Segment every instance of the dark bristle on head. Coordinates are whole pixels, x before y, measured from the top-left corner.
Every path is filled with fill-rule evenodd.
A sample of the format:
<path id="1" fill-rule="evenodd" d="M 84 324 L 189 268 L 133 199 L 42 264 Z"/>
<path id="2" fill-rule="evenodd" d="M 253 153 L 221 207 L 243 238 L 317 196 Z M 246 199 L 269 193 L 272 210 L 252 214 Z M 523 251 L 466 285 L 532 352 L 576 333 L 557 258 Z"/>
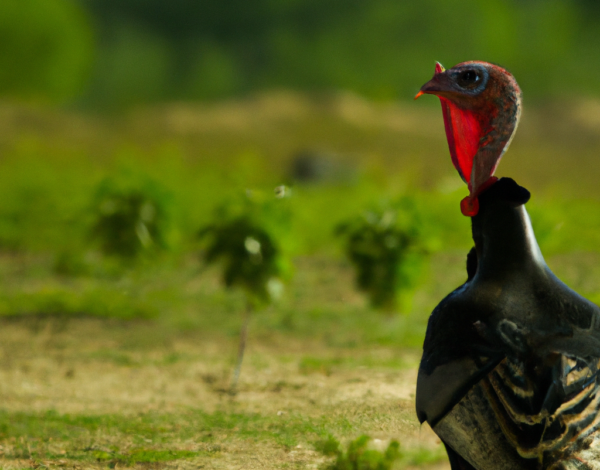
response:
<path id="1" fill-rule="evenodd" d="M 517 184 L 513 179 L 509 178 L 503 177 L 494 184 L 488 189 L 486 190 L 479 196 L 480 202 L 485 203 L 486 200 L 492 199 L 502 199 L 511 203 L 516 206 L 526 204 L 530 198 L 530 192 L 525 188 Z"/>

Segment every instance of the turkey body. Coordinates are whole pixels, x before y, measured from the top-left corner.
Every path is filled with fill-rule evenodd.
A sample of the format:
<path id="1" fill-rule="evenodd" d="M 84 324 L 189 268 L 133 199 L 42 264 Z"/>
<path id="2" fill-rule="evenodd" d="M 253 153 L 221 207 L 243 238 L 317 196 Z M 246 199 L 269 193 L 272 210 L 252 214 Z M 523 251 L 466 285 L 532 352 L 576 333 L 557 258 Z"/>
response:
<path id="1" fill-rule="evenodd" d="M 600 469 L 600 309 L 562 283 L 547 267 L 536 241 L 524 204 L 529 198 L 529 192 L 510 179 L 503 178 L 481 194 L 479 213 L 471 219 L 475 246 L 467 261 L 468 280 L 444 299 L 433 312 L 429 320 L 418 377 L 416 403 L 419 420 L 428 422 L 446 446 L 453 470 L 546 469 Z"/>

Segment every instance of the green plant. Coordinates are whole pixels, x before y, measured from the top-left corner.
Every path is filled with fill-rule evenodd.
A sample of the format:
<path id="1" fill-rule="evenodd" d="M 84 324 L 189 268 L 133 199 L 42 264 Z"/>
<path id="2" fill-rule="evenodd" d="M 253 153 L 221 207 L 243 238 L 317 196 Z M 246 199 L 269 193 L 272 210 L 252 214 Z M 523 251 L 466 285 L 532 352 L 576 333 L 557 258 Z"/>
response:
<path id="1" fill-rule="evenodd" d="M 366 435 L 363 435 L 349 443 L 346 453 L 341 448 L 340 443 L 332 436 L 325 440 L 317 442 L 316 449 L 325 455 L 330 456 L 336 456 L 336 460 L 332 463 L 326 466 L 324 470 L 389 470 L 393 468 L 394 463 L 402 457 L 400 450 L 400 444 L 394 440 L 391 441 L 385 450 L 379 450 L 374 447 L 370 437 Z"/>
<path id="2" fill-rule="evenodd" d="M 144 253 L 166 248 L 167 244 L 168 221 L 167 212 L 167 197 L 165 193 L 154 181 L 147 179 L 136 180 L 126 175 L 119 175 L 119 177 L 107 178 L 102 181 L 97 189 L 93 205 L 94 221 L 91 231 L 92 238 L 98 242 L 104 254 L 115 256 L 119 258 L 131 260 Z"/>
<path id="3" fill-rule="evenodd" d="M 252 311 L 269 304 L 281 293 L 282 287 L 281 279 L 289 272 L 289 264 L 279 243 L 282 228 L 289 222 L 289 212 L 285 203 L 286 196 L 290 192 L 284 187 L 279 187 L 276 191 L 276 197 L 266 197 L 261 192 L 247 191 L 243 197 L 227 203 L 217 209 L 214 222 L 200 229 L 199 237 L 207 243 L 202 256 L 206 264 L 222 263 L 222 281 L 227 288 L 240 288 L 246 296 L 246 305 L 244 323 L 241 331 L 237 365 L 235 369 L 230 392 L 235 392 L 243 358 L 247 336 L 248 325 Z"/>
<path id="4" fill-rule="evenodd" d="M 386 205 L 377 209 L 366 211 L 362 214 L 338 225 L 335 232 L 344 239 L 346 255 L 356 270 L 356 282 L 358 289 L 367 294 L 373 307 L 390 312 L 400 307 L 408 311 L 409 293 L 415 285 L 423 264 L 425 257 L 429 252 L 428 244 L 421 219 L 414 200 L 405 196 L 395 203 Z"/>

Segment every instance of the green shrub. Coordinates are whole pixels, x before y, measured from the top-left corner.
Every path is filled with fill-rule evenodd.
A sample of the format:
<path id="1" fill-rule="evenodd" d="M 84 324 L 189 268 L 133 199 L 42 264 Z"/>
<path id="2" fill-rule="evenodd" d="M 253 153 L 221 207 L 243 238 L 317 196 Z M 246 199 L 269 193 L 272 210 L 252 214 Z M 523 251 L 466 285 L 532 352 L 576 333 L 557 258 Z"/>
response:
<path id="1" fill-rule="evenodd" d="M 364 435 L 349 443 L 346 453 L 342 450 L 340 444 L 335 438 L 331 437 L 316 444 L 316 449 L 325 455 L 330 456 L 336 456 L 336 460 L 332 463 L 326 466 L 324 470 L 391 470 L 396 462 L 402 457 L 400 450 L 400 445 L 397 441 L 392 440 L 384 451 L 378 450 L 369 445 L 371 440 L 369 436 Z"/>
<path id="2" fill-rule="evenodd" d="M 94 221 L 91 231 L 92 238 L 99 243 L 102 253 L 124 259 L 132 260 L 144 253 L 150 253 L 167 247 L 167 235 L 169 227 L 169 222 L 167 214 L 167 195 L 154 181 L 146 179 L 137 180 L 122 174 L 119 178 L 107 178 L 101 182 L 96 192 L 93 205 Z"/>
<path id="3" fill-rule="evenodd" d="M 290 264 L 280 243 L 283 233 L 289 222 L 290 214 L 284 197 L 268 197 L 262 193 L 248 190 L 244 196 L 228 202 L 218 207 L 213 222 L 201 228 L 198 235 L 206 246 L 202 256 L 206 264 L 222 263 L 222 281 L 227 288 L 241 288 L 250 304 L 255 307 L 267 304 L 277 297 L 281 289 L 281 279 L 288 276 L 290 269 Z"/>
<path id="4" fill-rule="evenodd" d="M 411 198 L 405 197 L 395 203 L 385 205 L 379 208 L 368 211 L 339 225 L 335 232 L 344 239 L 346 255 L 355 268 L 357 288 L 367 294 L 373 307 L 390 312 L 400 307 L 408 311 L 409 292 L 414 288 L 425 258 L 429 251 L 427 238 L 415 202 Z"/>
<path id="5" fill-rule="evenodd" d="M 217 209 L 214 222 L 200 229 L 199 237 L 207 243 L 203 256 L 205 263 L 209 264 L 222 262 L 222 281 L 227 288 L 239 288 L 245 293 L 246 301 L 245 318 L 241 330 L 237 364 L 234 371 L 230 393 L 235 394 L 245 349 L 250 314 L 255 308 L 269 304 L 281 294 L 282 286 L 281 279 L 289 273 L 289 264 L 279 243 L 282 233 L 289 224 L 290 215 L 286 202 L 289 191 L 286 187 L 281 186 L 276 189 L 275 196 L 247 190 L 244 196 L 221 206 Z"/>

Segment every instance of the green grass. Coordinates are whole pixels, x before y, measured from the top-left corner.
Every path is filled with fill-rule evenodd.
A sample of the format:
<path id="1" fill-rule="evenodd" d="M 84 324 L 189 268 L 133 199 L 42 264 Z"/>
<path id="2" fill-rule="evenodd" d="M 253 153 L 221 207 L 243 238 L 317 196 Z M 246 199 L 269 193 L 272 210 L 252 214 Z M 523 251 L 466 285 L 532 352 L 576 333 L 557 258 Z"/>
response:
<path id="1" fill-rule="evenodd" d="M 74 460 L 97 460 L 129 463 L 174 460 L 219 452 L 220 446 L 234 440 L 246 440 L 258 443 L 263 442 L 289 449 L 303 442 L 325 437 L 333 432 L 349 435 L 354 428 L 347 419 L 339 416 L 308 419 L 300 415 L 288 415 L 284 418 L 259 414 L 220 412 L 208 413 L 198 410 L 188 410 L 174 414 L 149 413 L 134 416 L 120 415 L 105 415 L 93 416 L 60 414 L 52 411 L 37 414 L 0 411 L 0 442 L 6 450 L 3 457 L 10 459 L 28 458 L 39 459 L 67 458 Z M 190 450 L 189 447 L 201 447 L 205 450 Z M 55 447 L 59 447 L 65 452 L 57 453 Z M 180 443 L 180 448 L 173 447 L 173 443 Z"/>
<path id="2" fill-rule="evenodd" d="M 443 446 L 439 446 L 435 449 L 421 448 L 411 449 L 405 452 L 403 456 L 403 461 L 410 465 L 418 466 L 440 462 L 447 459 L 447 455 Z"/>
<path id="3" fill-rule="evenodd" d="M 331 455 L 325 443 L 332 439 L 339 447 L 339 442 L 331 437 L 335 435 L 346 439 L 361 431 L 350 419 L 337 415 L 308 418 L 299 414 L 267 416 L 256 413 L 241 413 L 220 411 L 209 413 L 198 410 L 184 410 L 174 414 L 149 413 L 133 415 L 78 415 L 60 414 L 54 411 L 39 413 L 19 413 L 0 411 L 0 444 L 4 450 L 3 459 L 57 460 L 62 459 L 83 462 L 104 462 L 112 467 L 119 464 L 128 466 L 138 463 L 158 462 L 216 456 L 231 442 L 247 441 L 260 445 L 270 445 L 290 450 L 301 443 L 314 447 L 326 455 Z M 400 460 L 404 465 L 419 465 L 435 463 L 445 458 L 442 449 L 411 448 L 401 451 Z"/>
<path id="4" fill-rule="evenodd" d="M 329 470 L 389 470 L 393 468 L 403 468 L 408 465 L 413 466 L 419 466 L 438 463 L 447 459 L 446 454 L 443 446 L 439 446 L 434 449 L 422 447 L 403 449 L 398 441 L 393 440 L 383 446 L 384 442 L 379 441 L 379 448 L 374 447 L 377 443 L 368 436 L 363 435 L 348 443 L 347 450 L 334 436 L 330 435 L 326 439 L 322 439 L 315 442 L 315 449 L 324 455 L 336 457 L 334 461 L 325 468 Z"/>
<path id="5" fill-rule="evenodd" d="M 5 291 L 0 293 L 0 316 L 8 317 L 27 316 L 31 315 L 41 317 L 53 316 L 60 317 L 81 317 L 90 316 L 102 318 L 137 319 L 146 319 L 156 317 L 158 312 L 154 306 L 144 301 L 120 292 L 111 286 L 95 286 L 76 289 L 65 286 L 45 285 L 38 289 L 19 291 Z"/>
<path id="6" fill-rule="evenodd" d="M 94 451 L 93 455 L 96 460 L 102 462 L 106 461 L 111 468 L 121 465 L 130 466 L 141 463 L 152 463 L 178 460 L 195 457 L 201 454 L 206 454 L 207 452 L 182 451 L 174 450 L 156 450 L 144 448 L 136 448 L 120 454 L 119 450 L 103 451 Z"/>

